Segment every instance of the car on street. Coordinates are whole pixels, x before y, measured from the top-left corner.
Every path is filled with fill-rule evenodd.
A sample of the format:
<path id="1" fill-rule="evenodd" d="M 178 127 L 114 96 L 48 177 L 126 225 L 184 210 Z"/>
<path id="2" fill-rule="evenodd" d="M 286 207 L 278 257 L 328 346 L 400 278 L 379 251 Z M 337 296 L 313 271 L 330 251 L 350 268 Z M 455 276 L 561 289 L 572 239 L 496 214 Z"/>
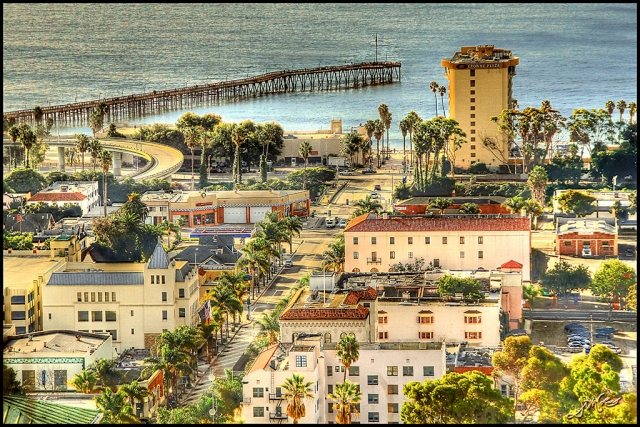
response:
<path id="1" fill-rule="evenodd" d="M 584 247 L 582 253 L 582 257 L 587 257 L 592 255 L 590 248 L 588 248 Z"/>
<path id="2" fill-rule="evenodd" d="M 381 189 L 381 185 L 379 184 L 375 184 L 374 186 L 374 190 L 380 191 Z"/>
<path id="3" fill-rule="evenodd" d="M 342 220 L 341 218 L 338 224 L 338 227 L 341 228 L 345 228 L 347 224 L 346 219 L 343 218 Z"/>
<path id="4" fill-rule="evenodd" d="M 326 229 L 327 228 L 334 228 L 336 224 L 334 218 L 328 217 L 325 220 Z"/>
<path id="5" fill-rule="evenodd" d="M 629 248 L 627 248 L 624 253 L 624 256 L 629 257 L 634 257 L 634 253 L 633 249 Z"/>
<path id="6" fill-rule="evenodd" d="M 356 174 L 352 171 L 348 170 L 343 170 L 338 173 L 341 175 L 352 176 Z"/>
<path id="7" fill-rule="evenodd" d="M 375 192 L 371 192 L 371 195 L 370 195 L 372 199 L 376 199 L 380 196 L 377 195 L 379 194 Z"/>
<path id="8" fill-rule="evenodd" d="M 287 268 L 292 267 L 293 264 L 292 263 L 291 259 L 288 259 L 284 261 L 284 267 Z"/>
<path id="9" fill-rule="evenodd" d="M 365 169 L 360 173 L 365 174 L 376 174 L 377 172 L 375 170 L 369 169 Z"/>

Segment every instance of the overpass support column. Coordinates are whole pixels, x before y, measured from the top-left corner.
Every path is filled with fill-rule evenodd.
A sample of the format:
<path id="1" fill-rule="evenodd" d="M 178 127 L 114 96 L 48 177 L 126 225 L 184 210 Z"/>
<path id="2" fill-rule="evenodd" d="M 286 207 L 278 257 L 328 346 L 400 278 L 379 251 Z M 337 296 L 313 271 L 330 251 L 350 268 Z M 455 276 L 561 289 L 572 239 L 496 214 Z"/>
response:
<path id="1" fill-rule="evenodd" d="M 58 170 L 61 172 L 65 172 L 65 162 L 64 147 L 62 146 L 57 147 L 58 153 Z"/>
<path id="2" fill-rule="evenodd" d="M 122 156 L 122 152 L 117 151 L 113 151 L 113 172 L 114 176 L 118 177 L 121 176 Z"/>

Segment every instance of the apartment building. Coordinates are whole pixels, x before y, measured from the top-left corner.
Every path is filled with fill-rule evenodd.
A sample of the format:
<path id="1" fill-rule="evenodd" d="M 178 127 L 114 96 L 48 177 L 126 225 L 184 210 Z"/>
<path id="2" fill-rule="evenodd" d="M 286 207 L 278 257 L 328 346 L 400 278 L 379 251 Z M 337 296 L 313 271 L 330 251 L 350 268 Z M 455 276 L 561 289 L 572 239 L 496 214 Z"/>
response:
<path id="1" fill-rule="evenodd" d="M 156 338 L 165 330 L 173 330 L 180 325 L 195 325 L 198 321 L 199 286 L 196 270 L 186 261 L 170 260 L 159 242 L 147 263 L 112 263 L 70 262 L 62 261 L 49 273 L 42 290 L 44 329 L 65 329 L 96 333 L 111 332 L 115 349 L 120 352 L 128 348 L 149 349 L 154 345 Z"/>
<path id="2" fill-rule="evenodd" d="M 512 259 L 522 265 L 522 279 L 524 283 L 530 282 L 530 273 L 531 233 L 529 219 L 511 215 L 425 215 L 421 216 L 364 214 L 351 220 L 344 231 L 345 239 L 345 272 L 391 272 L 395 263 L 411 264 L 421 257 L 427 265 L 448 270 L 493 270 Z"/>
<path id="3" fill-rule="evenodd" d="M 278 158 L 284 160 L 286 166 L 299 166 L 304 165 L 304 160 L 299 153 L 302 142 L 307 141 L 311 145 L 312 149 L 307 161 L 309 165 L 319 165 L 326 164 L 326 160 L 329 155 L 341 155 L 343 147 L 342 139 L 344 135 L 343 132 L 342 119 L 331 120 L 330 129 L 326 130 L 306 131 L 302 130 L 298 131 L 286 131 L 283 140 L 283 144 L 282 151 Z M 366 134 L 363 128 L 361 134 Z"/>
<path id="4" fill-rule="evenodd" d="M 294 373 L 304 376 L 304 381 L 311 381 L 314 398 L 305 400 L 306 414 L 299 423 L 329 424 L 336 423 L 333 402 L 327 395 L 333 392 L 336 384 L 344 381 L 345 369 L 337 355 L 336 343 L 325 343 L 323 337 L 299 337 L 296 342 L 289 345 L 278 343 L 264 350 L 256 359 L 243 379 L 243 396 L 242 413 L 245 423 L 293 422 L 286 413 L 287 402 L 283 397 L 284 392 L 282 385 Z M 362 394 L 362 402 L 356 406 L 361 415 L 353 422 L 366 423 L 400 423 L 400 407 L 404 401 L 403 386 L 409 382 L 440 378 L 446 371 L 446 353 L 443 343 L 393 343 L 361 344 L 358 359 L 345 374 L 349 381 L 357 383 Z"/>
<path id="5" fill-rule="evenodd" d="M 60 206 L 68 203 L 75 205 L 80 206 L 83 214 L 87 214 L 93 208 L 100 206 L 100 195 L 98 191 L 98 181 L 58 181 L 37 193 L 27 200 L 28 205 L 36 204 L 42 202 L 51 205 L 56 204 Z"/>
<path id="6" fill-rule="evenodd" d="M 445 70 L 444 76 L 448 79 L 449 118 L 455 119 L 466 135 L 467 142 L 456 151 L 455 166 L 466 169 L 476 162 L 483 162 L 491 169 L 497 169 L 500 164 L 506 165 L 510 157 L 510 145 L 505 135 L 498 130 L 498 125 L 490 120 L 492 116 L 499 116 L 503 110 L 513 107 L 513 78 L 516 74 L 516 67 L 519 63 L 519 58 L 513 55 L 511 50 L 496 48 L 492 45 L 479 45 L 477 46 L 464 46 L 450 58 L 443 59 L 441 63 Z M 489 150 L 483 144 L 484 138 L 489 138 L 495 145 L 495 150 Z"/>

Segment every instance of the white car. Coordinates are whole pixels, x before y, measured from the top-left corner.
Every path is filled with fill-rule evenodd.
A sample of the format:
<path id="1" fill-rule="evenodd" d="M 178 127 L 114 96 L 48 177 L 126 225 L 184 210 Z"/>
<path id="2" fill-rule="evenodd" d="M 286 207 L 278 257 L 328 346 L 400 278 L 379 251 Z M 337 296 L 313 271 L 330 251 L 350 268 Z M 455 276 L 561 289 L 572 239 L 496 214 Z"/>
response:
<path id="1" fill-rule="evenodd" d="M 345 219 L 340 219 L 339 224 L 338 222 L 338 227 L 341 228 L 345 228 L 347 223 Z"/>
<path id="2" fill-rule="evenodd" d="M 591 256 L 592 254 L 590 248 L 586 247 L 584 249 L 583 247 L 582 256 L 584 257 Z"/>
<path id="3" fill-rule="evenodd" d="M 339 174 L 342 175 L 352 176 L 356 174 L 352 171 L 348 170 L 342 170 L 344 171 L 340 171 Z"/>
<path id="4" fill-rule="evenodd" d="M 378 193 L 374 192 L 371 193 L 371 198 L 373 199 L 377 199 L 378 197 Z"/>
<path id="5" fill-rule="evenodd" d="M 291 259 L 288 259 L 284 261 L 284 267 L 288 268 L 293 266 L 291 265 L 293 265 Z"/>

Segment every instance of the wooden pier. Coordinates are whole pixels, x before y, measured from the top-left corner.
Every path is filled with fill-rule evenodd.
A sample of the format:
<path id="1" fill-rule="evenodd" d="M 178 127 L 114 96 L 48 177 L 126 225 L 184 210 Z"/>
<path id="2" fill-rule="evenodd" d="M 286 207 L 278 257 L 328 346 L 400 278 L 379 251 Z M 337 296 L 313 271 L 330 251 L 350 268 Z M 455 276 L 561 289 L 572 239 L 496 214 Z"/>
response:
<path id="1" fill-rule="evenodd" d="M 77 126 L 88 125 L 91 112 L 100 103 L 104 103 L 106 110 L 105 123 L 122 122 L 152 114 L 173 110 L 181 110 L 204 105 L 215 105 L 222 101 L 273 94 L 302 91 L 323 91 L 354 88 L 376 85 L 388 84 L 400 81 L 401 62 L 366 62 L 339 66 L 328 66 L 308 69 L 276 71 L 249 78 L 144 93 L 54 106 L 41 107 L 44 121 L 50 117 L 61 126 Z M 33 108 L 3 113 L 12 125 L 26 122 L 33 125 Z"/>

